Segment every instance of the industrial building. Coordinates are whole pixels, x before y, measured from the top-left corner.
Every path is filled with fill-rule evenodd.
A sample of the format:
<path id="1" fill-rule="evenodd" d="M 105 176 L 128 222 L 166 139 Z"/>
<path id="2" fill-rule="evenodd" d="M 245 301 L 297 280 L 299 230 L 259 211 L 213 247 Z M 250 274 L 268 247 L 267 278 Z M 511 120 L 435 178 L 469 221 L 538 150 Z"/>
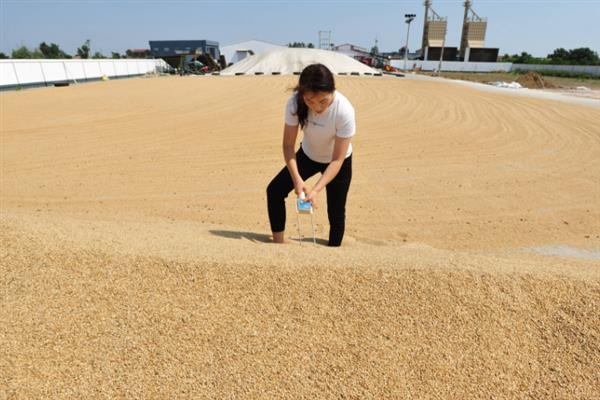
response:
<path id="1" fill-rule="evenodd" d="M 443 50 L 443 60 L 456 60 L 456 56 L 458 51 L 457 47 L 450 47 L 446 46 L 445 40 L 447 32 L 447 17 L 442 17 L 433 10 L 431 0 L 427 0 L 424 2 L 425 8 L 425 12 L 421 51 L 421 58 L 424 60 L 439 60 Z"/>
<path id="2" fill-rule="evenodd" d="M 442 51 L 443 51 L 443 61 L 465 61 L 496 62 L 498 57 L 499 48 L 488 48 L 484 47 L 487 27 L 487 19 L 479 16 L 473 9 L 471 0 L 466 0 L 464 4 L 465 9 L 462 30 L 460 50 L 457 47 L 447 46 L 446 40 L 447 28 L 447 17 L 442 17 L 433 10 L 432 5 L 432 0 L 424 0 L 425 11 L 424 24 L 420 59 L 425 61 L 436 60 L 440 60 Z"/>
<path id="3" fill-rule="evenodd" d="M 465 9 L 464 14 L 460 51 L 459 56 L 462 61 L 467 61 L 493 62 L 497 61 L 499 50 L 498 48 L 488 48 L 484 47 L 487 27 L 487 18 L 481 18 L 472 8 L 471 0 L 466 0 L 464 4 Z"/>

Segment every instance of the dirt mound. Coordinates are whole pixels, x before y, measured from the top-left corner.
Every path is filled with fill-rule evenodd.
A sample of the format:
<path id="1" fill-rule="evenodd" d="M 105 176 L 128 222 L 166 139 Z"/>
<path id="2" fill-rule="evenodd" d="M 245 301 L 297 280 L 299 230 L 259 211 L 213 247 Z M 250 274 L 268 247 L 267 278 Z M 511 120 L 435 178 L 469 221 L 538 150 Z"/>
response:
<path id="1" fill-rule="evenodd" d="M 531 71 L 526 74 L 518 78 L 516 81 L 524 87 L 532 89 L 539 89 L 554 88 L 555 86 L 551 83 L 545 80 L 540 74 L 536 72 Z"/>

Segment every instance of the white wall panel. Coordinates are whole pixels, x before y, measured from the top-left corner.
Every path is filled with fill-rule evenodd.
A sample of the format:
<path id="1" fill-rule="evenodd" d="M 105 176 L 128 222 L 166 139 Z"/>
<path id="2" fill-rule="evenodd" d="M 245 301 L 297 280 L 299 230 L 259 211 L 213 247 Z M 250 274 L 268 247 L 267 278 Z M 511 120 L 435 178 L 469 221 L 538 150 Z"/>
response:
<path id="1" fill-rule="evenodd" d="M 512 63 L 497 63 L 475 62 L 442 61 L 442 71 L 469 72 L 489 72 L 502 71 L 507 72 L 511 70 Z M 430 71 L 437 70 L 439 66 L 439 61 L 408 60 L 406 65 L 409 70 L 412 70 L 414 66 L 425 71 Z M 404 68 L 404 60 L 391 60 L 391 66 L 402 69 Z"/>
<path id="2" fill-rule="evenodd" d="M 66 68 L 67 74 L 67 80 L 71 81 L 74 80 L 86 80 L 85 72 L 83 67 L 83 63 L 77 60 L 68 60 L 63 62 Z"/>
<path id="3" fill-rule="evenodd" d="M 89 62 L 83 63 L 84 71 L 85 69 L 85 74 L 87 79 L 96 79 L 101 77 L 102 75 L 99 65 L 97 61 L 93 61 Z"/>
<path id="4" fill-rule="evenodd" d="M 40 62 L 43 69 L 45 80 L 46 82 L 50 82 L 63 81 L 67 80 L 65 70 L 64 64 L 60 61 L 56 62 L 57 61 L 49 61 L 45 62 Z"/>
<path id="5" fill-rule="evenodd" d="M 14 64 L 11 62 L 2 62 L 0 65 L 0 82 L 4 85 L 16 85 L 19 83 L 16 77 Z"/>
<path id="6" fill-rule="evenodd" d="M 114 68 L 114 64 L 113 60 L 99 60 L 99 64 L 101 75 L 109 77 L 113 77 L 116 76 L 115 70 Z"/>
<path id="7" fill-rule="evenodd" d="M 30 84 L 45 81 L 42 70 L 40 61 L 32 61 L 30 62 L 25 62 L 15 63 L 16 70 L 18 80 L 20 84 Z"/>
<path id="8" fill-rule="evenodd" d="M 124 60 L 115 60 L 116 76 L 127 76 L 128 74 L 128 70 L 127 65 L 128 67 L 128 62 Z"/>

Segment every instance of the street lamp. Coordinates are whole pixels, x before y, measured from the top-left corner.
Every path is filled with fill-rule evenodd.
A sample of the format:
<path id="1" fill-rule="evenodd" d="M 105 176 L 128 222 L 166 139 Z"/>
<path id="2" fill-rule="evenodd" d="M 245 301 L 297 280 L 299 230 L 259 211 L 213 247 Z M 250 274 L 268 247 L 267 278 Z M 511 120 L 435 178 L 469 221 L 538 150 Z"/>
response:
<path id="1" fill-rule="evenodd" d="M 408 54 L 408 43 L 409 39 L 410 23 L 415 19 L 416 15 L 417 14 L 405 14 L 405 21 L 407 25 L 407 31 L 406 44 L 404 50 L 404 70 L 406 73 Z"/>

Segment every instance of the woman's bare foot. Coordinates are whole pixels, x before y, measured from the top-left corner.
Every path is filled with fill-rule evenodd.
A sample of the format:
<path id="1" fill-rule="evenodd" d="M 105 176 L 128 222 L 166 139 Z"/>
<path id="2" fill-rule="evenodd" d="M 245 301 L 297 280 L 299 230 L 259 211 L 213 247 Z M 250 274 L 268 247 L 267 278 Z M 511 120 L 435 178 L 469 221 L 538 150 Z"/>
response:
<path id="1" fill-rule="evenodd" d="M 285 239 L 284 235 L 284 231 L 280 232 L 273 232 L 273 241 L 274 243 L 283 244 L 287 244 L 291 243 L 291 241 L 287 239 Z"/>

